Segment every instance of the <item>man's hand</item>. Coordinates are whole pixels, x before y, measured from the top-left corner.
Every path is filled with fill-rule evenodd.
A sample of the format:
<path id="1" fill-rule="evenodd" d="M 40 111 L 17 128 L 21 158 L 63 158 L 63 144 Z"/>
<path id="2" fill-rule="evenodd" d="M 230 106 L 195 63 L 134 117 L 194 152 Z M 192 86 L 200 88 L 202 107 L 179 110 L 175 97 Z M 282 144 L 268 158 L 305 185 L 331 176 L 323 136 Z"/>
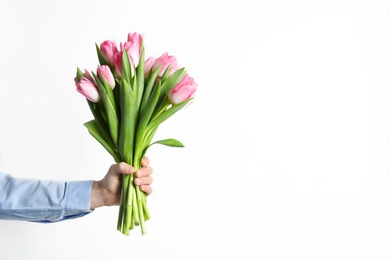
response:
<path id="1" fill-rule="evenodd" d="M 107 173 L 102 180 L 98 181 L 94 181 L 92 188 L 91 195 L 91 209 L 93 209 L 104 206 L 108 206 L 119 205 L 120 201 L 121 188 L 122 184 L 122 174 L 135 174 L 134 183 L 140 187 L 140 190 L 144 192 L 148 195 L 152 194 L 152 189 L 150 185 L 152 184 L 153 180 L 151 176 L 153 169 L 149 166 L 149 159 L 146 157 L 144 157 L 141 163 L 143 168 L 139 169 L 136 173 L 134 168 L 130 165 L 123 162 L 116 164 L 111 165 Z"/>

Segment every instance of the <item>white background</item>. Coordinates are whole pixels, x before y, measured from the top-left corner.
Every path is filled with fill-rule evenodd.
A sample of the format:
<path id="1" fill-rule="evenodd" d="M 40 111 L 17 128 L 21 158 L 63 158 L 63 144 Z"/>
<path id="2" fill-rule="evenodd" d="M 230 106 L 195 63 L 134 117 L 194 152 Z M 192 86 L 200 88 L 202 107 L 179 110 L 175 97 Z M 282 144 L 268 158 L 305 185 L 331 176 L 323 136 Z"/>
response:
<path id="1" fill-rule="evenodd" d="M 184 149 L 156 146 L 148 152 L 154 172 L 153 194 L 147 198 L 151 217 L 146 224 L 148 234 L 144 236 L 135 228 L 128 238 L 116 231 L 117 207 L 101 208 L 86 217 L 54 224 L 41 224 L 0 220 L 0 258 L 37 260 L 70 259 L 204 260 L 219 259 L 297 259 L 301 260 L 390 259 L 390 3 L 386 1 L 287 1 L 224 1 L 198 0 L 90 1 L 0 0 L 0 170 L 21 177 L 67 180 L 100 179 L 113 162 L 110 156 L 88 133 L 83 124 L 92 118 L 85 99 L 76 91 L 73 80 L 77 67 L 92 70 L 98 65 L 94 45 L 108 39 L 125 42 L 128 32 L 143 32 L 147 56 L 158 56 L 167 51 L 178 59 L 198 84 L 197 96 L 193 104 L 170 119 L 160 127 L 155 139 L 175 138 L 186 144 Z"/>

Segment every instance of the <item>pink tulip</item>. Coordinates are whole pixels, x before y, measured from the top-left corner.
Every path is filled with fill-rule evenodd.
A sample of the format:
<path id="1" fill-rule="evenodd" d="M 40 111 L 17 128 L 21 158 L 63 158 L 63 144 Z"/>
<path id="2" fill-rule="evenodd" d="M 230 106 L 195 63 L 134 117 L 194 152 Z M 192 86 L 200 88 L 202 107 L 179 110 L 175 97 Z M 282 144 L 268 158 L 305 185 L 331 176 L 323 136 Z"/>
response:
<path id="1" fill-rule="evenodd" d="M 120 51 L 114 55 L 114 59 L 115 73 L 117 77 L 121 78 L 122 76 L 122 60 L 123 50 Z M 130 62 L 130 67 L 132 75 L 134 75 L 134 72 L 135 70 L 133 61 L 130 56 L 129 58 Z"/>
<path id="2" fill-rule="evenodd" d="M 100 45 L 100 49 L 103 55 L 109 64 L 109 65 L 113 66 L 114 64 L 114 56 L 118 51 L 118 49 L 115 42 L 114 41 L 106 40 Z"/>
<path id="3" fill-rule="evenodd" d="M 155 60 L 154 64 L 152 68 L 152 69 L 156 69 L 157 68 L 161 65 L 162 66 L 159 75 L 161 78 L 165 71 L 168 67 L 169 65 L 169 71 L 167 75 L 169 76 L 171 75 L 180 68 L 177 63 L 177 59 L 174 56 L 170 55 L 166 52 L 165 53 Z"/>
<path id="4" fill-rule="evenodd" d="M 142 44 L 142 35 L 141 35 L 137 33 L 129 33 L 128 36 L 128 41 L 124 43 L 123 47 L 125 48 L 129 56 L 130 60 L 132 60 L 134 67 L 137 67 L 139 63 L 141 53 L 142 49 L 141 50 Z"/>
<path id="5" fill-rule="evenodd" d="M 133 33 L 129 33 L 127 42 L 123 43 L 120 43 L 120 47 L 119 52 L 117 49 L 111 52 L 112 54 L 112 62 L 115 67 L 115 74 L 120 78 L 122 75 L 122 59 L 123 51 L 126 50 L 130 63 L 132 74 L 134 74 L 135 68 L 138 66 L 140 59 L 142 48 L 142 40 L 143 42 L 142 35 L 141 35 L 137 33 L 131 34 Z"/>
<path id="6" fill-rule="evenodd" d="M 98 87 L 87 70 L 86 69 L 86 73 L 81 77 L 80 81 L 77 81 L 77 78 L 75 78 L 75 82 L 77 90 L 77 91 L 83 95 L 89 100 L 96 103 L 100 101 L 101 97 L 99 92 Z"/>
<path id="7" fill-rule="evenodd" d="M 154 64 L 155 60 L 155 58 L 151 56 L 152 57 L 150 57 L 145 61 L 144 66 L 144 74 L 146 78 L 149 73 L 151 69 Z"/>
<path id="8" fill-rule="evenodd" d="M 197 89 L 197 84 L 192 77 L 189 77 L 188 73 L 186 73 L 181 81 L 173 88 L 169 94 L 169 99 L 172 105 L 177 104 L 183 101 L 191 98 L 195 96 L 195 93 Z"/>
<path id="9" fill-rule="evenodd" d="M 106 65 L 102 65 L 97 68 L 97 74 L 99 78 L 103 83 L 105 81 L 102 79 L 105 79 L 111 87 L 113 90 L 115 86 L 115 80 L 110 68 Z"/>
<path id="10" fill-rule="evenodd" d="M 121 78 L 122 70 L 122 57 L 123 51 L 120 51 L 114 54 L 114 60 L 115 74 L 120 78 Z"/>

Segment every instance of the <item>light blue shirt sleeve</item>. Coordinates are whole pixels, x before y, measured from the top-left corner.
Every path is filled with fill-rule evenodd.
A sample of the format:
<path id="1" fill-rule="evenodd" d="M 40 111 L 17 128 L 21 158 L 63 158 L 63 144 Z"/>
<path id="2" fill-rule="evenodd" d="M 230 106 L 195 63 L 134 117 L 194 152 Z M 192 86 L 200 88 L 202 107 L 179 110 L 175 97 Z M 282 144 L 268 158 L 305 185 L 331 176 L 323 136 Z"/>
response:
<path id="1" fill-rule="evenodd" d="M 7 174 L 0 173 L 0 219 L 13 220 L 20 220 L 38 222 L 56 222 L 85 216 L 91 212 L 90 205 L 90 199 L 93 180 L 81 181 L 57 181 L 43 180 L 15 178 Z"/>

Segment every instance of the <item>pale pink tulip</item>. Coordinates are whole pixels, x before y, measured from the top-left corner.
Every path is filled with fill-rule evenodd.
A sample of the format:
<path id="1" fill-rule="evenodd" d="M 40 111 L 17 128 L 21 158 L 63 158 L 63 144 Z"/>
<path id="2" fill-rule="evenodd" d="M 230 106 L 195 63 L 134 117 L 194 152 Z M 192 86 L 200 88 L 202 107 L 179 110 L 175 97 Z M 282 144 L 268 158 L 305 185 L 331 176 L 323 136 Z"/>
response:
<path id="1" fill-rule="evenodd" d="M 77 78 L 75 78 L 75 82 L 77 90 L 77 91 L 83 95 L 89 100 L 96 103 L 100 101 L 101 97 L 99 92 L 98 87 L 95 82 L 95 81 L 89 79 L 88 76 L 90 76 L 89 72 L 88 75 L 83 75 L 85 76 L 81 77 L 80 81 L 77 81 Z"/>
<path id="2" fill-rule="evenodd" d="M 177 104 L 183 101 L 191 98 L 195 96 L 195 93 L 197 89 L 197 84 L 192 77 L 190 77 L 187 72 L 181 81 L 173 88 L 169 94 L 169 99 L 172 105 L 173 104 Z"/>
<path id="3" fill-rule="evenodd" d="M 165 53 L 155 60 L 154 64 L 152 67 L 152 69 L 156 69 L 157 68 L 161 65 L 162 66 L 159 75 L 161 78 L 165 71 L 168 67 L 169 65 L 169 71 L 167 75 L 169 76 L 171 75 L 180 68 L 177 63 L 177 60 L 175 56 L 169 55 L 168 54 L 166 51 Z"/>
<path id="4" fill-rule="evenodd" d="M 102 79 L 105 79 L 111 87 L 113 90 L 115 86 L 115 80 L 110 68 L 106 65 L 102 65 L 97 68 L 97 74 L 99 78 L 103 83 L 105 81 Z"/>
<path id="5" fill-rule="evenodd" d="M 120 50 L 119 52 L 114 55 L 114 59 L 115 73 L 117 77 L 121 78 L 122 76 L 122 60 L 123 50 Z M 131 74 L 134 75 L 134 70 L 135 72 L 133 60 L 129 56 L 130 64 Z"/>
<path id="6" fill-rule="evenodd" d="M 141 50 L 142 44 L 142 35 L 141 35 L 137 33 L 131 34 L 133 33 L 129 33 L 128 36 L 128 41 L 124 43 L 120 43 L 120 48 L 113 56 L 113 63 L 115 67 L 115 72 L 118 77 L 122 77 L 122 58 L 123 52 L 125 49 L 130 62 L 131 72 L 133 76 L 134 74 L 135 68 L 138 66 L 142 49 Z"/>
<path id="7" fill-rule="evenodd" d="M 109 65 L 113 66 L 114 64 L 114 56 L 118 51 L 115 41 L 114 41 L 107 40 L 100 44 L 100 49 L 103 55 L 109 64 Z"/>
<path id="8" fill-rule="evenodd" d="M 137 33 L 129 33 L 128 36 L 128 41 L 124 43 L 123 47 L 125 48 L 129 56 L 130 60 L 132 60 L 133 64 L 135 68 L 138 66 L 142 49 L 141 50 L 143 40 L 141 35 Z"/>
<path id="9" fill-rule="evenodd" d="M 122 62 L 123 50 L 127 47 L 123 47 L 127 44 L 125 43 L 123 46 L 121 43 L 121 50 L 117 52 L 114 56 L 114 61 L 115 71 L 116 75 L 120 78 L 122 75 Z M 135 67 L 133 59 L 128 52 L 127 48 L 126 51 L 128 55 L 130 63 L 130 67 L 132 75 L 134 75 Z"/>
<path id="10" fill-rule="evenodd" d="M 152 57 L 150 57 L 145 61 L 144 66 L 144 73 L 145 77 L 147 77 L 151 69 L 154 64 L 155 60 L 155 58 L 151 56 Z"/>
<path id="11" fill-rule="evenodd" d="M 122 57 L 123 53 L 124 52 L 120 51 L 114 54 L 114 60 L 115 74 L 120 78 L 121 78 L 122 72 Z"/>

